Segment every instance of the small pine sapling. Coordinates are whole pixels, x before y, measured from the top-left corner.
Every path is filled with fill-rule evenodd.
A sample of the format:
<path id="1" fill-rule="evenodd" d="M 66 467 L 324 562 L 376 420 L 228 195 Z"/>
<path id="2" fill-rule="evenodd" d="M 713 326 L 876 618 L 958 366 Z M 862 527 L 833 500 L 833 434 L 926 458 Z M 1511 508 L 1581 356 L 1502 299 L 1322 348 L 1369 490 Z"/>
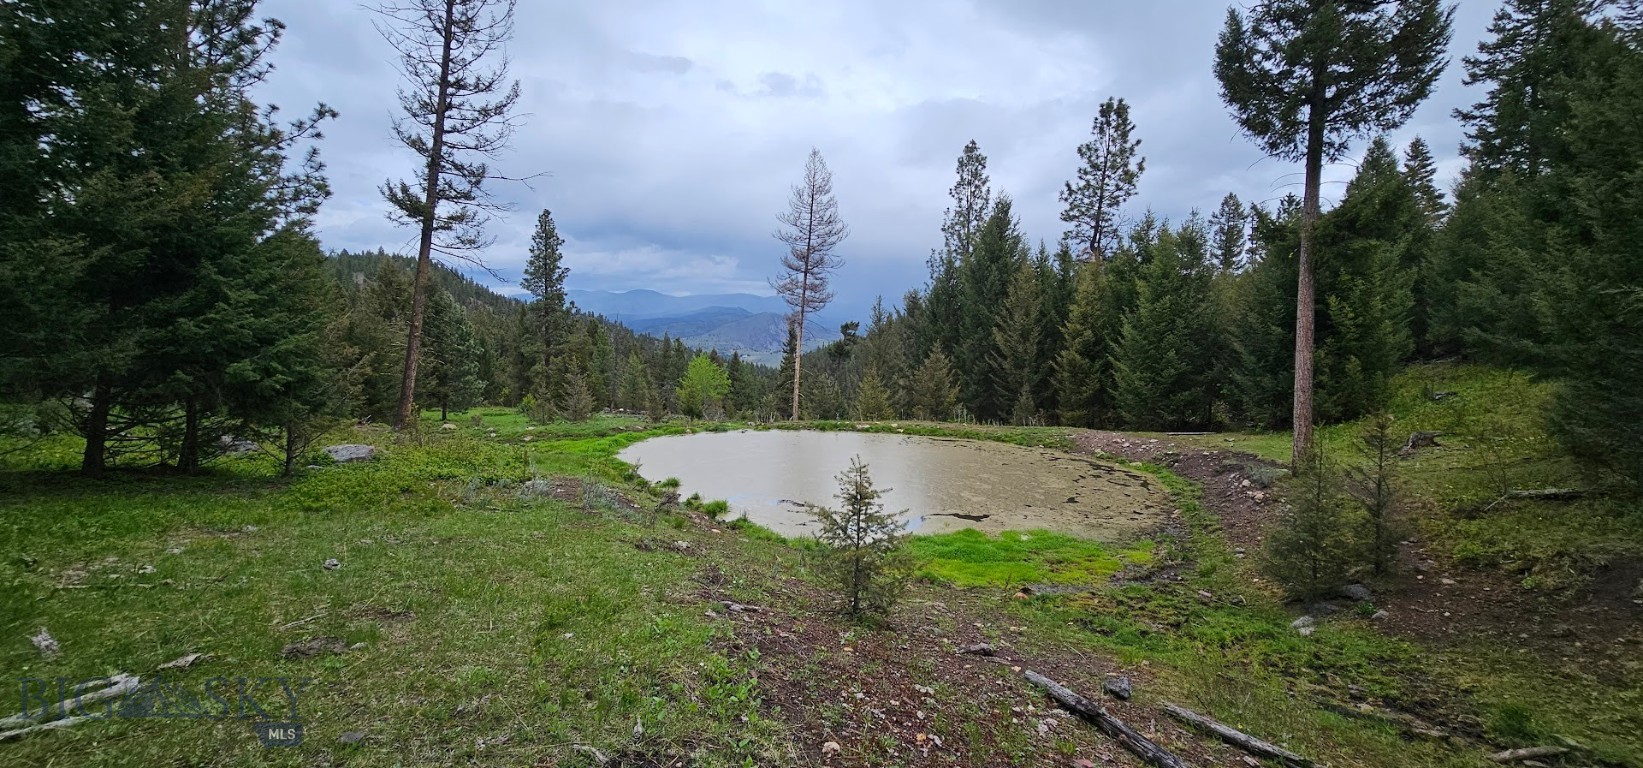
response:
<path id="1" fill-rule="evenodd" d="M 1400 516 L 1401 508 L 1396 486 L 1396 461 L 1400 443 L 1392 434 L 1394 418 L 1383 412 L 1372 419 L 1363 433 L 1360 448 L 1367 464 L 1349 471 L 1350 493 L 1364 513 L 1362 540 L 1364 558 L 1377 576 L 1387 575 L 1395 569 L 1399 543 L 1404 537 L 1404 525 Z"/>
<path id="2" fill-rule="evenodd" d="M 819 523 L 817 538 L 825 551 L 818 566 L 831 585 L 840 590 L 846 602 L 844 612 L 851 617 L 869 616 L 881 618 L 891 610 L 910 580 L 912 571 L 909 555 L 904 547 L 906 533 L 896 513 L 886 512 L 880 499 L 889 489 L 874 489 L 866 463 L 854 456 L 849 467 L 838 476 L 840 511 L 814 505 L 809 510 Z"/>
<path id="3" fill-rule="evenodd" d="M 1310 450 L 1304 451 L 1290 488 L 1288 505 L 1266 542 L 1265 567 L 1270 575 L 1284 585 L 1291 598 L 1309 600 L 1329 595 L 1345 584 L 1353 551 L 1352 527 L 1342 490 L 1339 469 L 1317 444 Z"/>

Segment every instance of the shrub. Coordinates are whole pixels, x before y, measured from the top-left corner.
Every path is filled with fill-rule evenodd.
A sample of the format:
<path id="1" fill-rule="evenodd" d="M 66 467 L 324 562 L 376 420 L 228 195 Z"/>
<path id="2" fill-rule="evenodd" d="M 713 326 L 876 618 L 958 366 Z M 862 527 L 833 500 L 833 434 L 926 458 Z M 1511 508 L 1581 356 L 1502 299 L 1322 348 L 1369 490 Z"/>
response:
<path id="1" fill-rule="evenodd" d="M 1314 446 L 1298 467 L 1288 493 L 1289 503 L 1267 539 L 1265 565 L 1269 574 L 1285 586 L 1291 597 L 1304 600 L 1329 595 L 1345 584 L 1354 549 L 1347 504 L 1343 497 L 1339 470 L 1319 446 Z"/>
<path id="2" fill-rule="evenodd" d="M 880 499 L 884 492 L 873 487 L 867 466 L 856 456 L 848 468 L 838 476 L 840 490 L 836 497 L 842 503 L 839 511 L 812 505 L 809 510 L 819 523 L 817 538 L 823 550 L 817 567 L 846 600 L 845 612 L 852 617 L 865 615 L 882 617 L 890 611 L 911 579 L 912 563 L 905 547 L 906 534 L 896 514 L 886 512 Z"/>

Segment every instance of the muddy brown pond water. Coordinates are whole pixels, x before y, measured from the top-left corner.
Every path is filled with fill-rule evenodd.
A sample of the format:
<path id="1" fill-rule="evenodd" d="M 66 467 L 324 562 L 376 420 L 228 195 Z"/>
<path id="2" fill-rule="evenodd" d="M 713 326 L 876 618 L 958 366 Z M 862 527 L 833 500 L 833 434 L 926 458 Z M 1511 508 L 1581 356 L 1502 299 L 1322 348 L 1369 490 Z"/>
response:
<path id="1" fill-rule="evenodd" d="M 939 533 L 971 528 L 984 532 L 1045 529 L 1102 541 L 1124 540 L 1141 534 L 1162 522 L 1168 498 L 1150 477 L 1123 467 L 1060 451 L 990 442 L 874 433 L 777 430 L 747 430 L 653 438 L 634 444 L 618 454 L 622 460 L 637 465 L 642 476 L 653 483 L 673 476 L 681 480 L 681 494 L 728 501 L 734 513 L 787 536 L 809 535 L 814 522 L 804 511 L 807 504 L 836 505 L 837 476 L 856 455 L 869 465 L 875 487 L 891 489 L 883 499 L 888 510 L 899 511 L 912 533 Z"/>

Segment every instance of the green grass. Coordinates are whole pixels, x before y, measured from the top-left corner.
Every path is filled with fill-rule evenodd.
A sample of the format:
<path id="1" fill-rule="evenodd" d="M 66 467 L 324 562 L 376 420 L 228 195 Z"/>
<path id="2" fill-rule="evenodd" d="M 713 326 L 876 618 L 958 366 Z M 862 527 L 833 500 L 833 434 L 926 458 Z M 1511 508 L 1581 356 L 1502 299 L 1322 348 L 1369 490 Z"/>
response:
<path id="1" fill-rule="evenodd" d="M 635 719 L 643 718 L 647 735 L 640 748 L 686 752 L 705 746 L 711 765 L 767 762 L 784 743 L 781 729 L 760 710 L 750 659 L 715 652 L 716 631 L 691 604 L 691 576 L 702 564 L 672 551 L 641 551 L 629 542 L 649 536 L 693 537 L 664 516 L 587 514 L 583 506 L 520 493 L 521 483 L 534 477 L 567 476 L 639 490 L 613 452 L 631 436 L 632 420 L 600 419 L 586 424 L 537 427 L 487 413 L 498 439 L 467 426 L 453 434 L 426 423 L 419 443 L 394 444 L 381 432 L 338 436 L 381 444 L 385 455 L 376 461 L 307 471 L 291 481 L 278 480 L 266 459 L 227 461 L 206 477 L 188 478 L 127 474 L 94 483 L 40 470 L 40 461 L 13 462 L 0 476 L 0 584 L 0 662 L 14 677 L 81 678 L 123 671 L 151 676 L 159 664 L 195 651 L 212 657 L 166 678 L 198 692 L 211 677 L 309 677 L 314 685 L 298 702 L 307 730 L 304 747 L 263 750 L 244 720 L 112 720 L 0 746 L 0 765 L 128 765 L 174 763 L 305 765 L 329 751 L 353 764 L 530 763 L 552 754 L 574 762 L 568 742 L 590 743 L 612 754 L 627 746 Z M 285 644 L 321 635 L 366 645 L 360 650 L 305 661 L 280 658 Z M 39 627 L 49 628 L 64 652 L 44 661 L 26 639 Z M 338 744 L 344 730 L 369 734 L 362 744 Z"/>
<path id="2" fill-rule="evenodd" d="M 1018 587 L 1031 584 L 1099 584 L 1130 563 L 1144 565 L 1152 562 L 1154 545 L 1151 541 L 1141 541 L 1123 550 L 1049 531 L 1005 532 L 993 537 L 969 528 L 955 533 L 912 537 L 909 547 L 920 562 L 920 576 L 959 587 L 992 586 Z"/>

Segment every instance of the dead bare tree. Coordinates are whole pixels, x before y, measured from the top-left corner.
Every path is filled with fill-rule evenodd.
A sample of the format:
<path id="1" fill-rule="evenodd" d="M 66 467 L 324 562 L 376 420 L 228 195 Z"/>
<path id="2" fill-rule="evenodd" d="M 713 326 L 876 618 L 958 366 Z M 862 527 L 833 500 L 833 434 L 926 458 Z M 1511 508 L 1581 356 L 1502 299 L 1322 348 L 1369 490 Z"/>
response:
<path id="1" fill-rule="evenodd" d="M 791 420 L 800 419 L 801 362 L 806 319 L 808 315 L 825 307 L 834 298 L 829 286 L 831 274 L 844 263 L 833 251 L 850 233 L 839 215 L 837 202 L 832 190 L 832 177 L 818 149 L 813 148 L 807 160 L 803 182 L 792 187 L 788 211 L 776 216 L 785 227 L 773 233 L 774 237 L 788 246 L 788 252 L 781 259 L 782 274 L 770 284 L 786 301 L 793 313 L 797 336 L 794 361 Z"/>
<path id="2" fill-rule="evenodd" d="M 419 227 L 419 243 L 401 394 L 394 425 L 399 428 L 414 424 L 415 387 L 430 266 L 435 254 L 485 267 L 478 254 L 493 241 L 483 231 L 494 212 L 505 209 L 483 186 L 493 175 L 487 164 L 506 148 L 516 126 L 512 112 L 520 94 L 518 82 L 509 80 L 504 44 L 512 36 L 515 0 L 401 0 L 380 5 L 378 31 L 399 54 L 399 67 L 407 84 L 398 91 L 403 116 L 395 121 L 394 132 L 397 139 L 424 160 L 413 183 L 388 181 L 380 189 L 390 206 L 389 217 L 400 224 Z"/>

